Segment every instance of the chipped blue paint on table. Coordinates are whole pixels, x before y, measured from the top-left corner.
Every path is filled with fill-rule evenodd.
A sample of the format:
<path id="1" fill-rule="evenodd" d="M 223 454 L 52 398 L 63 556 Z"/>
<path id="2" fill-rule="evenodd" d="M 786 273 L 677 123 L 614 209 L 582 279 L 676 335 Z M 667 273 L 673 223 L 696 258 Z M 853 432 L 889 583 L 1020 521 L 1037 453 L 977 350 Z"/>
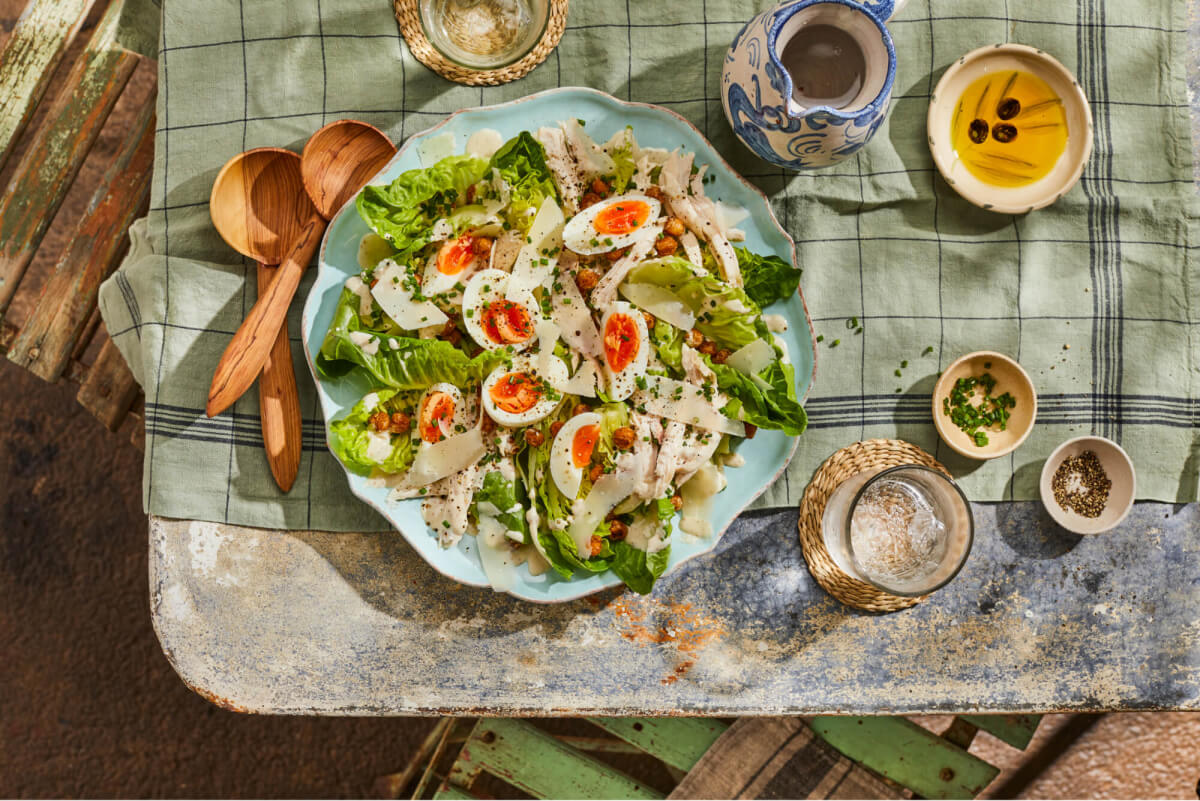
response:
<path id="1" fill-rule="evenodd" d="M 433 572 L 397 535 L 272 531 L 150 517 L 152 618 L 165 652 L 186 683 L 217 704 L 244 711 L 297 714 L 734 715 L 805 713 L 1040 712 L 1061 710 L 1200 709 L 1200 506 L 1139 503 L 1123 525 L 1107 535 L 1083 538 L 1065 533 L 1034 503 L 974 505 L 979 534 L 969 562 L 955 581 L 915 608 L 885 616 L 858 613 L 831 599 L 811 580 L 796 537 L 796 510 L 748 514 L 737 520 L 711 555 L 691 562 L 660 584 L 651 600 L 613 591 L 565 605 L 539 606 L 455 584 Z M 1194 144 L 1200 131 L 1200 0 L 1193 0 L 1189 65 Z"/>

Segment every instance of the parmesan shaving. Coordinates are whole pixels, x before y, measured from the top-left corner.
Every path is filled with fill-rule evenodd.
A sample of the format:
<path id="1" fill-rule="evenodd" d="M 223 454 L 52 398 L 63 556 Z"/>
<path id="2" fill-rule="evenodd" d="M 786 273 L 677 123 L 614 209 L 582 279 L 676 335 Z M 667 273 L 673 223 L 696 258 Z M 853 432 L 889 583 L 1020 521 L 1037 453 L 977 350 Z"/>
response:
<path id="1" fill-rule="evenodd" d="M 674 293 L 658 285 L 626 282 L 619 286 L 619 293 L 635 305 L 659 318 L 684 331 L 689 331 L 695 325 L 695 314 Z"/>
<path id="2" fill-rule="evenodd" d="M 617 504 L 631 494 L 637 480 L 636 472 L 630 464 L 632 454 L 624 453 L 618 457 L 615 472 L 601 476 L 586 497 L 576 502 L 576 508 L 568 533 L 575 543 L 581 559 L 586 559 L 590 553 L 591 539 L 597 527 Z"/>
<path id="3" fill-rule="evenodd" d="M 432 444 L 422 443 L 418 450 L 411 469 L 408 474 L 410 486 L 424 486 L 446 476 L 456 473 L 476 464 L 486 454 L 480 428 L 476 427 L 462 434 L 453 436 Z"/>
<path id="4" fill-rule="evenodd" d="M 728 366 L 750 376 L 755 376 L 769 365 L 775 358 L 774 348 L 766 339 L 755 339 L 730 355 L 726 361 Z"/>
<path id="5" fill-rule="evenodd" d="M 743 423 L 725 416 L 704 396 L 702 389 L 691 384 L 664 377 L 647 375 L 647 380 L 655 382 L 646 390 L 642 390 L 634 394 L 632 400 L 635 406 L 643 404 L 649 413 L 709 430 L 741 437 L 745 437 L 745 427 Z"/>

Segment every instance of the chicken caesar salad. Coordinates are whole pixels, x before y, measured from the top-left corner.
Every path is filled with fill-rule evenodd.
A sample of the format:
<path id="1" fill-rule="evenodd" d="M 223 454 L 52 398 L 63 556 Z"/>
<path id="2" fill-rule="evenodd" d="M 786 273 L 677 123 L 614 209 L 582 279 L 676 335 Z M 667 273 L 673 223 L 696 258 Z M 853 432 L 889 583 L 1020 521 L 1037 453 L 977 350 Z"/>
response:
<path id="1" fill-rule="evenodd" d="M 348 277 L 315 364 L 323 381 L 357 376 L 372 388 L 347 415 L 330 423 L 330 447 L 348 469 L 390 488 L 389 502 L 420 498 L 423 518 L 445 548 L 455 547 L 465 534 L 474 535 L 483 570 L 496 590 L 508 589 L 520 564 L 536 576 L 552 570 L 564 578 L 610 570 L 636 592 L 648 593 L 668 565 L 674 522 L 685 536 L 712 537 L 711 498 L 725 487 L 724 469 L 743 463 L 733 446 L 765 427 L 798 437 L 807 425 L 785 343 L 777 335 L 787 321 L 762 309 L 795 293 L 801 272 L 776 256 L 749 252 L 736 226 L 748 213 L 707 197 L 708 172 L 687 152 L 640 146 L 628 126 L 600 145 L 587 134 L 584 120 L 569 119 L 504 141 L 494 130 L 478 131 L 458 155 L 451 135 L 430 138 L 421 146 L 422 168 L 405 171 L 387 186 L 366 186 L 356 199 L 356 210 L 371 230 L 359 245 L 359 274 Z"/>

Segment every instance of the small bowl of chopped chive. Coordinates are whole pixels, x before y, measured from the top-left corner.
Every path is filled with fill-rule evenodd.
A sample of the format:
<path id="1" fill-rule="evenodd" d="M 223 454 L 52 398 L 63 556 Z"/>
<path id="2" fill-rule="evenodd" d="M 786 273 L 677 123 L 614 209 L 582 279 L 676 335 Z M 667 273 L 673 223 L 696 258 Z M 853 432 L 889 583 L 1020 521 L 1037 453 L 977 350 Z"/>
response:
<path id="1" fill-rule="evenodd" d="M 935 426 L 943 441 L 958 453 L 973 459 L 986 460 L 1008 454 L 1020 446 L 1032 429 L 1036 418 L 1037 396 L 1031 378 L 1016 361 L 1001 353 L 989 351 L 979 351 L 964 355 L 948 366 L 936 383 L 932 398 L 932 408 Z"/>
<path id="2" fill-rule="evenodd" d="M 1115 527 L 1125 519 L 1132 507 L 1136 492 L 1136 475 L 1128 454 L 1116 443 L 1100 436 L 1082 436 L 1067 441 L 1054 450 L 1044 464 L 1040 482 L 1040 492 L 1043 503 L 1052 518 L 1066 530 L 1083 535 L 1103 533 Z"/>

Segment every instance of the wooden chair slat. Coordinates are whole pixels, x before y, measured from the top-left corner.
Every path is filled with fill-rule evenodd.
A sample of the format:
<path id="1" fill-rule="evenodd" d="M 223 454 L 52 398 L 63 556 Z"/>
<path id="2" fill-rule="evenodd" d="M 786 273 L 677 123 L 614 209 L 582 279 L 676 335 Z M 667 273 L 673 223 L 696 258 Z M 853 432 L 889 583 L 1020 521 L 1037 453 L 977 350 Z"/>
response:
<path id="1" fill-rule="evenodd" d="M 620 738 L 646 752 L 670 766 L 689 771 L 728 727 L 722 722 L 714 719 L 694 718 L 588 718 L 589 722 Z"/>
<path id="2" fill-rule="evenodd" d="M 111 340 L 106 338 L 96 359 L 83 382 L 77 395 L 77 401 L 112 431 L 116 431 L 125 419 L 140 389 L 121 354 Z"/>
<path id="3" fill-rule="evenodd" d="M 148 206 L 154 147 L 154 109 L 148 104 L 136 121 L 127 140 L 106 172 L 89 205 L 89 212 L 80 220 L 42 293 L 37 305 L 7 354 L 9 359 L 46 380 L 56 380 L 62 373 L 95 306 L 100 283 L 112 273 L 127 248 L 127 232 L 130 225 Z"/>
<path id="4" fill-rule="evenodd" d="M 814 732 L 843 754 L 921 796 L 930 799 L 970 799 L 979 794 L 999 772 L 997 768 L 904 718 L 898 717 L 860 717 L 820 716 L 812 719 L 810 724 Z"/>
<path id="5" fill-rule="evenodd" d="M 101 21 L 49 110 L 46 123 L 40 127 L 18 165 L 0 201 L 0 315 L 6 311 L 43 237 L 78 171 L 133 71 L 139 57 L 115 44 L 115 36 L 122 3 L 114 2 Z"/>
<path id="6" fill-rule="evenodd" d="M 62 57 L 87 17 L 94 0 L 32 0 L 19 18 L 0 56 L 0 169 L 2 169 L 44 94 Z"/>
<path id="7" fill-rule="evenodd" d="M 559 741 L 551 735 L 525 722 L 511 719 L 481 720 L 472 732 L 449 776 L 449 782 L 465 793 L 481 769 L 538 798 L 587 798 L 658 799 L 662 794 L 618 770 Z"/>
<path id="8" fill-rule="evenodd" d="M 435 799 L 445 799 L 449 801 L 473 801 L 477 797 L 457 786 L 444 781 L 438 788 L 432 797 Z"/>
<path id="9" fill-rule="evenodd" d="M 1034 714 L 1022 715 L 961 715 L 960 718 L 991 734 L 1009 745 L 1022 750 L 1029 744 L 1041 720 L 1041 716 Z"/>

